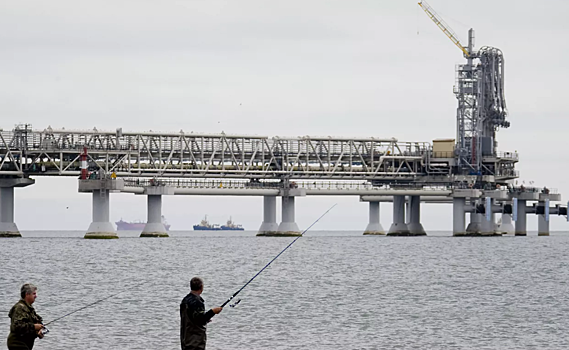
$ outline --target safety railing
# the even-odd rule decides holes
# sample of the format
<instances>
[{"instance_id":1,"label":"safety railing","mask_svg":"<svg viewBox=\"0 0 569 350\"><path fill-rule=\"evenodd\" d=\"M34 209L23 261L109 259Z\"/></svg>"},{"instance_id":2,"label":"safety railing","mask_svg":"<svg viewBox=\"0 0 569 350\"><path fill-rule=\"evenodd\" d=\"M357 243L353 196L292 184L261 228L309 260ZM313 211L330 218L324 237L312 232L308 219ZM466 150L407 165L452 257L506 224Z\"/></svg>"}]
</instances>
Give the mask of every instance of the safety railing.
<instances>
[{"instance_id":1,"label":"safety railing","mask_svg":"<svg viewBox=\"0 0 569 350\"><path fill-rule=\"evenodd\" d=\"M125 186L132 187L168 186L179 188L215 188L238 189L253 189L257 188L262 189L269 189L280 188L282 187L281 183L277 182L244 181L234 180L208 180L196 179L198 180L190 179L169 179L128 178L124 179Z\"/></svg>"},{"instance_id":2,"label":"safety railing","mask_svg":"<svg viewBox=\"0 0 569 350\"><path fill-rule=\"evenodd\" d=\"M252 180L248 181L238 180L232 180L176 179L130 178L124 178L124 182L125 186L132 187L169 186L179 188L206 188L210 189L214 188L227 189L280 189L284 187L284 183L275 181L264 181ZM375 186L368 182L354 181L289 181L289 188L295 189L297 188L309 190L337 190L339 191L346 190L377 191L394 189L388 186ZM451 187L445 186L431 186L427 187L421 186L411 188L407 187L404 189L418 189L447 191Z\"/></svg>"},{"instance_id":3,"label":"safety railing","mask_svg":"<svg viewBox=\"0 0 569 350\"><path fill-rule=\"evenodd\" d=\"M516 152L496 152L496 158L507 159L519 161L519 154Z\"/></svg>"}]
</instances>

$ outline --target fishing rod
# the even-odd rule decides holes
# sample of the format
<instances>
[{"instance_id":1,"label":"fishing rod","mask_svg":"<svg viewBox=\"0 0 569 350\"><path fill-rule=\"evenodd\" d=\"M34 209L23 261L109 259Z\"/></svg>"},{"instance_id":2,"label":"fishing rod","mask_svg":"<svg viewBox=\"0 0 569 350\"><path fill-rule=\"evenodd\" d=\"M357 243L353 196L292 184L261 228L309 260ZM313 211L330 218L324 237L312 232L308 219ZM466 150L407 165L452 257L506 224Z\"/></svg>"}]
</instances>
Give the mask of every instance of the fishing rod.
<instances>
[{"instance_id":1,"label":"fishing rod","mask_svg":"<svg viewBox=\"0 0 569 350\"><path fill-rule=\"evenodd\" d=\"M236 296L248 285L270 265L274 261L281 255L289 248L300 238L313 226L330 211L338 204L335 204L325 212L315 221L307 228L296 238L268 263L256 274L227 300L220 306L223 307L227 304ZM239 298L234 304L229 306L234 307L241 301Z\"/></svg>"},{"instance_id":2,"label":"fishing rod","mask_svg":"<svg viewBox=\"0 0 569 350\"><path fill-rule=\"evenodd\" d=\"M57 318L47 323L43 324L45 331L43 331L45 335L46 334L50 331L48 330L47 330L46 326L57 321L69 316L77 312L85 309L96 304L115 296L116 296L125 292L129 290L134 289L146 283L146 281L135 286L113 294L82 307Z\"/></svg>"}]
</instances>

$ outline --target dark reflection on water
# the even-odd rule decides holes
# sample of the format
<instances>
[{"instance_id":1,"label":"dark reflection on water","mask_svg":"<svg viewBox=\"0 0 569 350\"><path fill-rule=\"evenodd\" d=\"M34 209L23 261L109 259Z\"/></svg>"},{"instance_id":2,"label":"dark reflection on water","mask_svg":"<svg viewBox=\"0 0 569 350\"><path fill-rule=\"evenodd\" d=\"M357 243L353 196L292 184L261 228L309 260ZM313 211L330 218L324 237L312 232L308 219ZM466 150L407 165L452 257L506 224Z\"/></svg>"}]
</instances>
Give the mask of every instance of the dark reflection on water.
<instances>
[{"instance_id":1,"label":"dark reflection on water","mask_svg":"<svg viewBox=\"0 0 569 350\"><path fill-rule=\"evenodd\" d=\"M562 349L568 347L569 314L568 265L569 235L560 233L550 237L451 238L442 233L435 237L402 238L362 236L359 232L315 232L300 240L239 295L242 301L237 308L227 308L208 325L208 349ZM0 320L0 338L5 341L9 327L8 310L17 299L21 284L30 280L39 287L36 309L48 321L119 291L123 293L53 324L47 337L37 342L36 349L179 349L179 302L187 292L189 279L194 275L201 275L207 284L203 295L209 307L222 303L293 239L256 237L254 232L210 233L174 232L167 239L138 239L138 233L119 232L121 239L105 241L83 240L81 232L24 232L24 238L0 240Z\"/></svg>"}]
</instances>

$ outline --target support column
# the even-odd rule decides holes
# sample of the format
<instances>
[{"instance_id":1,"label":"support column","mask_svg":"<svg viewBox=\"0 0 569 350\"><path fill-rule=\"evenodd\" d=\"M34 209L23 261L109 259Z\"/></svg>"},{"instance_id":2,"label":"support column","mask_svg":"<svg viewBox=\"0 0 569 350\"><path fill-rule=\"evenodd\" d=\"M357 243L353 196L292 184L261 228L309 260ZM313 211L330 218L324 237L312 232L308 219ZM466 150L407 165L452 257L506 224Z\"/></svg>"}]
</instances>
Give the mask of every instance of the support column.
<instances>
[{"instance_id":1,"label":"support column","mask_svg":"<svg viewBox=\"0 0 569 350\"><path fill-rule=\"evenodd\" d=\"M518 236L527 236L527 223L526 204L526 200L522 200L518 199L517 210L517 216L515 224L515 235Z\"/></svg>"},{"instance_id":2,"label":"support column","mask_svg":"<svg viewBox=\"0 0 569 350\"><path fill-rule=\"evenodd\" d=\"M22 237L17 226L14 221L14 187L0 187L0 237Z\"/></svg>"},{"instance_id":3,"label":"support column","mask_svg":"<svg viewBox=\"0 0 569 350\"><path fill-rule=\"evenodd\" d=\"M475 198L471 199L471 204L473 208L473 210L470 214L470 222L468 226L467 227L466 232L468 236L473 236L480 235L482 231L482 226L483 214L479 213L477 209L479 203Z\"/></svg>"},{"instance_id":4,"label":"support column","mask_svg":"<svg viewBox=\"0 0 569 350\"><path fill-rule=\"evenodd\" d=\"M276 196L264 196L263 203L264 201L263 216L263 221L258 231L257 236L272 236L276 235L278 230L279 226L276 221Z\"/></svg>"},{"instance_id":5,"label":"support column","mask_svg":"<svg viewBox=\"0 0 569 350\"><path fill-rule=\"evenodd\" d=\"M405 196L401 195L397 195L393 197L393 222L391 226L387 235L390 236L408 236L410 233L406 223L405 222Z\"/></svg>"},{"instance_id":6,"label":"support column","mask_svg":"<svg viewBox=\"0 0 569 350\"><path fill-rule=\"evenodd\" d=\"M140 237L169 237L166 228L162 222L162 195L147 195L147 222L142 232L141 233Z\"/></svg>"},{"instance_id":7,"label":"support column","mask_svg":"<svg viewBox=\"0 0 569 350\"><path fill-rule=\"evenodd\" d=\"M482 217L481 230L481 236L490 236L497 235L496 230L495 214L493 212L493 206L495 201L492 197L489 202L490 205L486 205L489 204L485 198L485 213ZM488 220L488 212L490 212L490 220Z\"/></svg>"},{"instance_id":8,"label":"support column","mask_svg":"<svg viewBox=\"0 0 569 350\"><path fill-rule=\"evenodd\" d=\"M408 226L409 228L409 224L411 223L411 208L410 210L411 204L411 197L409 197L409 200L406 200L405 205L405 222Z\"/></svg>"},{"instance_id":9,"label":"support column","mask_svg":"<svg viewBox=\"0 0 569 350\"><path fill-rule=\"evenodd\" d=\"M299 236L301 233L295 221L295 196L282 196L282 221L278 228L277 236Z\"/></svg>"},{"instance_id":10,"label":"support column","mask_svg":"<svg viewBox=\"0 0 569 350\"><path fill-rule=\"evenodd\" d=\"M468 235L480 235L482 231L482 226L483 214L477 213L470 213L470 222L466 230Z\"/></svg>"},{"instance_id":11,"label":"support column","mask_svg":"<svg viewBox=\"0 0 569 350\"><path fill-rule=\"evenodd\" d=\"M14 187L25 187L34 184L35 180L28 178L17 177L13 178L0 178L0 237L22 237L14 220Z\"/></svg>"},{"instance_id":12,"label":"support column","mask_svg":"<svg viewBox=\"0 0 569 350\"><path fill-rule=\"evenodd\" d=\"M108 189L95 189L92 193L92 219L93 221L90 225L84 238L91 239L108 239L119 238L109 220L110 204L110 194Z\"/></svg>"},{"instance_id":13,"label":"support column","mask_svg":"<svg viewBox=\"0 0 569 350\"><path fill-rule=\"evenodd\" d=\"M369 201L369 222L363 234L366 235L385 235L385 232L383 228L380 223L380 202L373 202Z\"/></svg>"},{"instance_id":14,"label":"support column","mask_svg":"<svg viewBox=\"0 0 569 350\"><path fill-rule=\"evenodd\" d=\"M549 236L549 217L545 215L545 210L549 209L545 207L550 203L543 202L539 202L538 206L543 206L544 208L544 214L539 214L537 215L538 219L538 236Z\"/></svg>"},{"instance_id":15,"label":"support column","mask_svg":"<svg viewBox=\"0 0 569 350\"><path fill-rule=\"evenodd\" d=\"M501 222L499 226L497 231L502 234L507 235L513 235L515 234L515 230L512 219L512 214L509 214L503 213L501 217Z\"/></svg>"},{"instance_id":16,"label":"support column","mask_svg":"<svg viewBox=\"0 0 569 350\"><path fill-rule=\"evenodd\" d=\"M420 196L410 196L409 201L409 221L408 228L410 232L410 235L415 236L420 236L427 235L420 221Z\"/></svg>"},{"instance_id":17,"label":"support column","mask_svg":"<svg viewBox=\"0 0 569 350\"><path fill-rule=\"evenodd\" d=\"M453 197L453 236L462 236L466 235L465 224L465 207L466 199L459 197Z\"/></svg>"}]
</instances>

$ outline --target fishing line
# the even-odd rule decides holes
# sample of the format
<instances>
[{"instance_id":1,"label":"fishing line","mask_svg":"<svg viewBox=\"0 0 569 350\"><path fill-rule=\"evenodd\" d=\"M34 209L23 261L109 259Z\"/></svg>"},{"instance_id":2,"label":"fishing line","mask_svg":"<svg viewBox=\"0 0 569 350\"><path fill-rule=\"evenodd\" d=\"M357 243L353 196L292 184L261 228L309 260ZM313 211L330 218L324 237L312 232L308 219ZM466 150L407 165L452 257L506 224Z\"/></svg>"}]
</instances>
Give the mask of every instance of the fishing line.
<instances>
[{"instance_id":1,"label":"fishing line","mask_svg":"<svg viewBox=\"0 0 569 350\"><path fill-rule=\"evenodd\" d=\"M220 306L223 307L227 304L236 296L248 285L270 265L274 261L289 248L300 238L313 226L323 217L338 204L335 204L325 212L315 221L307 228L296 238L268 263L244 285L228 299ZM238 299L234 304L229 306L234 307L242 300Z\"/></svg>"}]
</instances>

